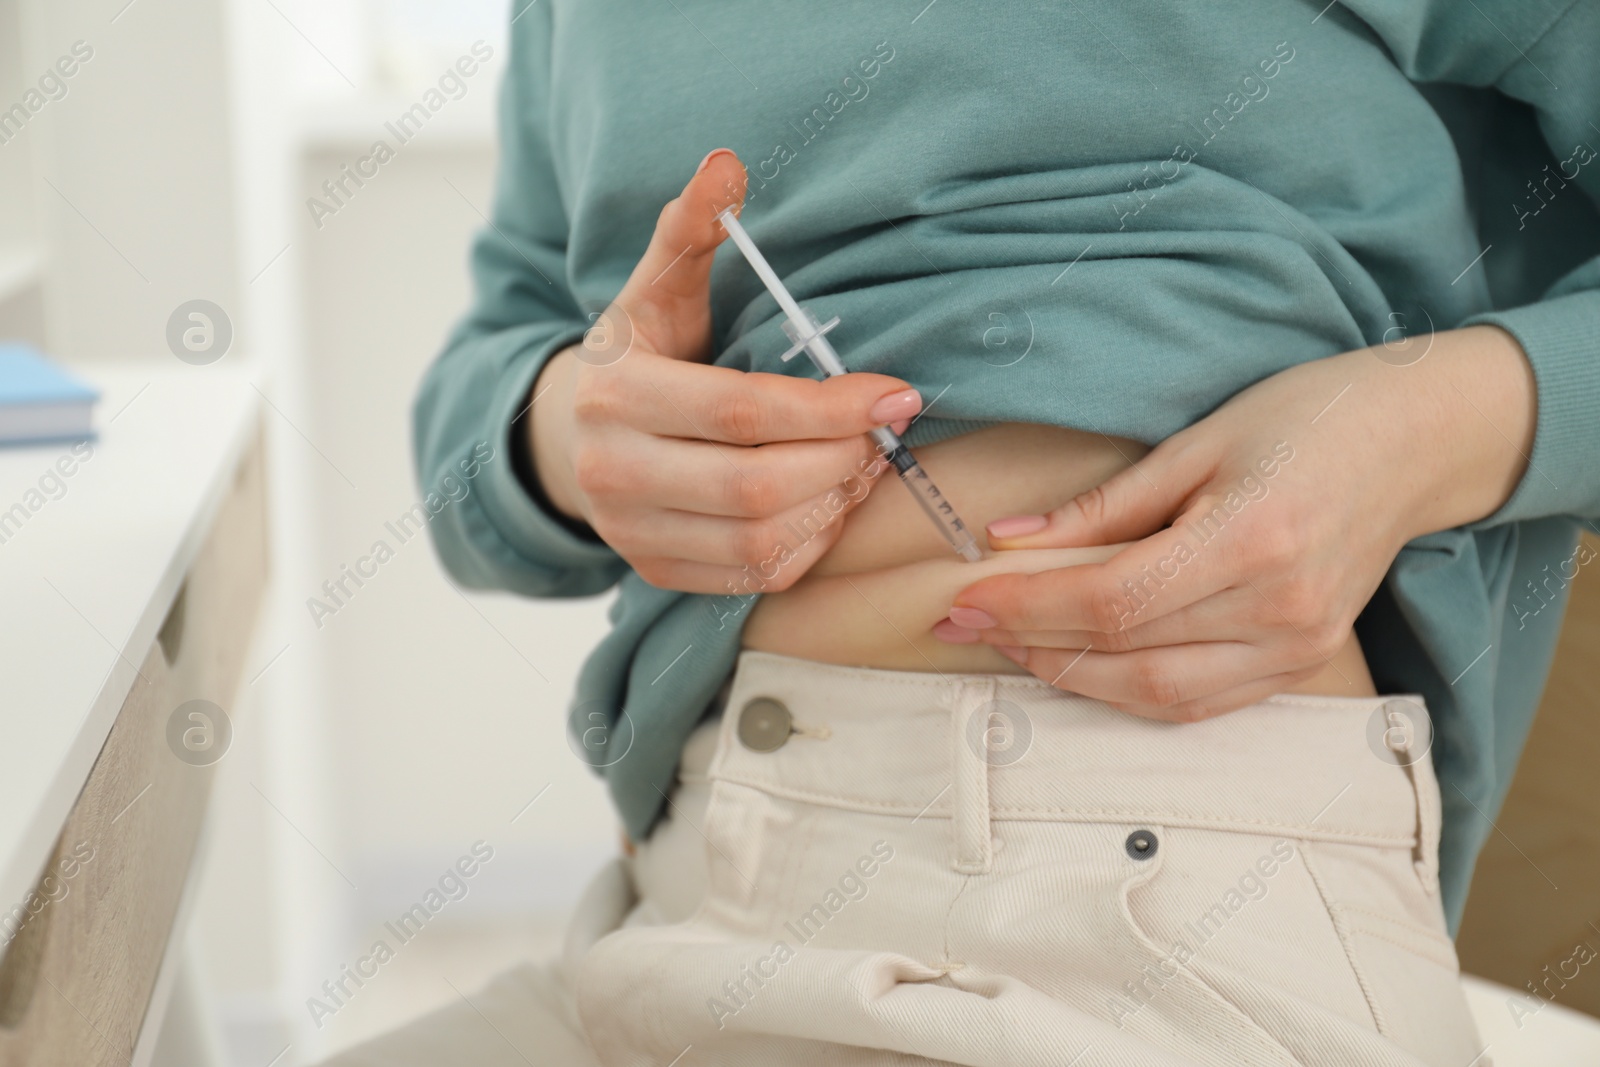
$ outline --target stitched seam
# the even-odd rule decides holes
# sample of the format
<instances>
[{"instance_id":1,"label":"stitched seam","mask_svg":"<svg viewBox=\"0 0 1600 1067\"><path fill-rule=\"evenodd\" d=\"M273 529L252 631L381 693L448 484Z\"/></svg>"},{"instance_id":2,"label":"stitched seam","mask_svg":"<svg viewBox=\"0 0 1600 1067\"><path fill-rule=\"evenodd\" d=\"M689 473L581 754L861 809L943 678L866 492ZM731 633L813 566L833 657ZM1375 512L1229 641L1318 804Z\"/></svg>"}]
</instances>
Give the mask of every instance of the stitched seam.
<instances>
[{"instance_id":1,"label":"stitched seam","mask_svg":"<svg viewBox=\"0 0 1600 1067\"><path fill-rule=\"evenodd\" d=\"M974 844L969 839L978 828L962 825L963 819L957 818L952 824L957 846L955 868L964 875L987 873L992 865L992 823L994 811L991 796L991 772L986 751L982 755L967 748L969 740L963 718L969 718L994 698L996 687L987 680L968 680L960 684L951 701L951 736L953 772L965 786L958 784L952 802L955 809L975 821L981 821L981 833L977 833L976 856L970 855L968 849Z\"/></svg>"},{"instance_id":2,"label":"stitched seam","mask_svg":"<svg viewBox=\"0 0 1600 1067\"><path fill-rule=\"evenodd\" d=\"M1415 840L1409 836L1376 835L1354 830L1314 829L1297 824L1258 823L1227 817L1188 816L1169 812L1136 811L1086 812L1076 809L1059 810L1047 813L1023 812L1022 816L1039 815L1037 818L1018 818L1013 821L1118 822L1137 824L1149 821L1163 821L1169 825L1187 828L1267 836L1296 836L1308 839L1342 843L1350 843L1377 848L1411 849ZM1098 818L1103 815L1116 818ZM1097 818L1084 818L1086 814Z\"/></svg>"},{"instance_id":3,"label":"stitched seam","mask_svg":"<svg viewBox=\"0 0 1600 1067\"><path fill-rule=\"evenodd\" d=\"M1034 807L1022 808L993 806L990 815L998 821L1008 818L1019 821L1089 821L1112 822L1163 821L1191 828L1246 831L1238 828L1247 826L1275 832L1294 831L1288 835L1335 841L1357 841L1380 846L1413 849L1417 841L1413 834L1393 835L1327 829L1313 830L1300 824L1248 819L1214 814L1184 815L1141 809L1126 809L1067 807ZM773 796L840 809L863 809L882 814L915 816L921 810L902 804L846 796L819 794L723 772L713 775L715 779L742 785ZM928 808L924 814L950 819L952 809L946 805Z\"/></svg>"},{"instance_id":4,"label":"stitched seam","mask_svg":"<svg viewBox=\"0 0 1600 1067\"><path fill-rule=\"evenodd\" d=\"M1354 933L1392 944L1406 952L1453 972L1458 971L1455 964L1414 943L1405 942L1380 932L1368 926L1363 925L1355 928Z\"/></svg>"},{"instance_id":5,"label":"stitched seam","mask_svg":"<svg viewBox=\"0 0 1600 1067\"><path fill-rule=\"evenodd\" d=\"M955 908L971 883L972 874L967 874L961 881L960 885L952 898L944 920L943 955L942 967L948 969L952 964L965 961L954 961L951 956L950 941L951 922Z\"/></svg>"},{"instance_id":6,"label":"stitched seam","mask_svg":"<svg viewBox=\"0 0 1600 1067\"><path fill-rule=\"evenodd\" d=\"M1453 949L1443 936L1360 906L1352 905L1338 905L1340 910L1361 920L1354 925L1355 931L1388 942L1453 970L1458 968ZM1397 936L1390 936L1392 930Z\"/></svg>"},{"instance_id":7,"label":"stitched seam","mask_svg":"<svg viewBox=\"0 0 1600 1067\"><path fill-rule=\"evenodd\" d=\"M1394 693L1371 697L1347 697L1331 695L1297 694L1275 694L1258 703L1339 710L1348 707L1364 710L1380 707L1390 701L1398 699L1408 699L1424 703L1422 694Z\"/></svg>"},{"instance_id":8,"label":"stitched seam","mask_svg":"<svg viewBox=\"0 0 1600 1067\"><path fill-rule=\"evenodd\" d=\"M1372 1015L1374 1029L1383 1036L1392 1036L1364 971L1357 961L1352 938L1339 910L1333 903L1322 878L1318 873L1311 857L1311 852L1302 842L1300 848L1303 861L1322 901L1343 950L1348 963Z\"/></svg>"},{"instance_id":9,"label":"stitched seam","mask_svg":"<svg viewBox=\"0 0 1600 1067\"><path fill-rule=\"evenodd\" d=\"M1146 869L1124 880L1121 885L1119 895L1121 917L1141 947L1159 957L1163 952L1155 940L1139 921L1133 910L1131 897L1135 889L1152 884L1165 868L1167 853L1159 850L1153 863ZM1246 1026L1272 1047L1280 1051L1289 1063L1300 1063L1280 1040L1259 1021L1226 995L1215 985L1200 973L1197 959L1192 956L1188 963L1180 967L1179 975L1185 974L1227 1010L1231 1010ZM1154 830L1163 837L1170 825L1157 823Z\"/></svg>"},{"instance_id":10,"label":"stitched seam","mask_svg":"<svg viewBox=\"0 0 1600 1067\"><path fill-rule=\"evenodd\" d=\"M1444 935L1395 918L1387 914L1360 905L1340 904L1341 910L1354 914L1375 919L1387 926L1415 932L1430 941L1442 944L1449 942Z\"/></svg>"},{"instance_id":11,"label":"stitched seam","mask_svg":"<svg viewBox=\"0 0 1600 1067\"><path fill-rule=\"evenodd\" d=\"M1420 777L1425 770L1433 780L1435 793L1437 793L1437 778L1432 766L1431 753L1423 752L1404 767L1414 797L1416 810L1416 843L1413 848L1413 870L1426 896L1433 897L1439 893L1439 866L1438 853L1440 830L1439 824L1442 818L1442 797L1438 798L1441 806L1434 810L1430 820L1424 780ZM1432 823L1432 841L1428 841L1428 822Z\"/></svg>"}]
</instances>

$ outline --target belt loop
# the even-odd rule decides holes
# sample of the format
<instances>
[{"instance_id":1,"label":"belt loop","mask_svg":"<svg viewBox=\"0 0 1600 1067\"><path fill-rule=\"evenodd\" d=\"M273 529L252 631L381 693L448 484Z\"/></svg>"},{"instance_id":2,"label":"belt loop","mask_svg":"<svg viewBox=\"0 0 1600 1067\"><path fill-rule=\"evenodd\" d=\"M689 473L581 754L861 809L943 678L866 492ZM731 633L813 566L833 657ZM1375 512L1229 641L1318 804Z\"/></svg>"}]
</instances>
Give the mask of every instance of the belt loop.
<instances>
[{"instance_id":1,"label":"belt loop","mask_svg":"<svg viewBox=\"0 0 1600 1067\"><path fill-rule=\"evenodd\" d=\"M957 680L953 688L951 730L953 788L952 821L954 840L954 870L966 874L988 873L993 862L988 774L990 767L988 744L990 734L988 721L975 721L977 716L986 720L993 705L996 686L995 679L977 676Z\"/></svg>"},{"instance_id":2,"label":"belt loop","mask_svg":"<svg viewBox=\"0 0 1600 1067\"><path fill-rule=\"evenodd\" d=\"M1438 853L1441 835L1442 807L1439 787L1431 762L1431 750L1434 739L1433 726L1427 710L1419 701L1406 698L1397 698L1386 702L1383 709L1387 726L1383 738L1404 768L1413 789L1417 810L1416 843L1413 856L1415 871L1424 889L1432 896L1440 892Z\"/></svg>"},{"instance_id":3,"label":"belt loop","mask_svg":"<svg viewBox=\"0 0 1600 1067\"><path fill-rule=\"evenodd\" d=\"M1431 896L1440 893L1438 856L1441 834L1441 799L1438 784L1432 769L1430 754L1422 751L1407 766L1417 799L1418 815L1417 842L1413 864L1425 889Z\"/></svg>"}]
</instances>

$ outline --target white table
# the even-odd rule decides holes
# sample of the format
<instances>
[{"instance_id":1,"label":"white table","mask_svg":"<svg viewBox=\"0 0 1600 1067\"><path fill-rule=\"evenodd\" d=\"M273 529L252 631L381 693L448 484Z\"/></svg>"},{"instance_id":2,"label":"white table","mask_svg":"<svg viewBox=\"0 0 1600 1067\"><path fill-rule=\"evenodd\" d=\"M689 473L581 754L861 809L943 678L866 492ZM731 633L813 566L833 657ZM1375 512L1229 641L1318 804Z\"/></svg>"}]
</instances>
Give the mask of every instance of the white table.
<instances>
[{"instance_id":1,"label":"white table","mask_svg":"<svg viewBox=\"0 0 1600 1067\"><path fill-rule=\"evenodd\" d=\"M247 364L232 361L199 368L171 362L82 369L103 392L92 453L63 444L0 449L0 1064L147 1062L172 970L174 944L213 773L203 728L173 745L168 730L174 711L194 699L229 708L265 581L266 545L259 397Z\"/></svg>"},{"instance_id":2,"label":"white table","mask_svg":"<svg viewBox=\"0 0 1600 1067\"><path fill-rule=\"evenodd\" d=\"M1600 1020L1564 1007L1558 1003L1547 1003L1532 1014L1527 1011L1526 991L1517 991L1483 979L1467 976L1463 982L1481 1040L1487 1045L1486 1060L1492 1060L1496 1067L1561 1067L1600 1064ZM1514 1013L1508 1005L1514 1002L1523 1008Z\"/></svg>"}]
</instances>

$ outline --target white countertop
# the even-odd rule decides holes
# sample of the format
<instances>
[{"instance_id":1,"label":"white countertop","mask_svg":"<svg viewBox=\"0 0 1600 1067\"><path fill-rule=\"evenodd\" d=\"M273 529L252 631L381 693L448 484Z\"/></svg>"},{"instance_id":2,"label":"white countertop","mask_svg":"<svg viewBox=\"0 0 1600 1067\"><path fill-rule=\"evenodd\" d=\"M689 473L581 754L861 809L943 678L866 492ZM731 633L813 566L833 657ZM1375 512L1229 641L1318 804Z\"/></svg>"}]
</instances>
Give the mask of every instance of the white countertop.
<instances>
[{"instance_id":1,"label":"white countertop","mask_svg":"<svg viewBox=\"0 0 1600 1067\"><path fill-rule=\"evenodd\" d=\"M35 884L181 583L201 544L256 428L260 398L251 381L255 366L231 356L211 366L187 366L173 359L158 363L95 364L73 369L103 392L94 416L99 435L87 460L76 458L71 443L0 448L0 519L13 512L0 544L0 912L24 900ZM63 477L54 465L65 456L73 473ZM18 528L15 504L28 512Z\"/></svg>"}]
</instances>

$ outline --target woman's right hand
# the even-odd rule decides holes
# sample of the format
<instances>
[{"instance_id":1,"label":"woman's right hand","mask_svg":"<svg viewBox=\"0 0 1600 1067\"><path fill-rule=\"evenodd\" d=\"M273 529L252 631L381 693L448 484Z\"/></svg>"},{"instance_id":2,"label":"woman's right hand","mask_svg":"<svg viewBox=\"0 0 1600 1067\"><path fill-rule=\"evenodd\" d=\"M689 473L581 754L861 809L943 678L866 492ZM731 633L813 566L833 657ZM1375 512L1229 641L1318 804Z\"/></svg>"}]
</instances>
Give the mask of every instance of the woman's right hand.
<instances>
[{"instance_id":1,"label":"woman's right hand","mask_svg":"<svg viewBox=\"0 0 1600 1067\"><path fill-rule=\"evenodd\" d=\"M698 593L776 592L790 587L839 537L844 514L864 497L885 465L866 432L879 425L903 423L921 410L921 397L898 378L858 372L822 381L712 366L709 276L716 248L726 234L714 215L744 197L745 172L732 152L724 149L707 156L680 196L663 208L650 244L624 288L583 341L552 357L535 383L529 433L537 475L551 501L563 514L584 520L648 582L659 587Z\"/></svg>"}]
</instances>

